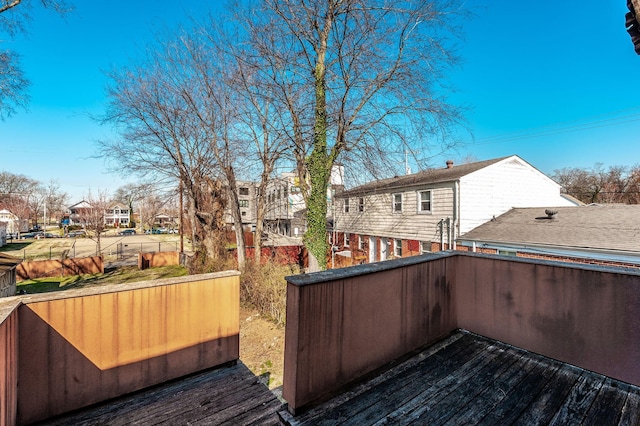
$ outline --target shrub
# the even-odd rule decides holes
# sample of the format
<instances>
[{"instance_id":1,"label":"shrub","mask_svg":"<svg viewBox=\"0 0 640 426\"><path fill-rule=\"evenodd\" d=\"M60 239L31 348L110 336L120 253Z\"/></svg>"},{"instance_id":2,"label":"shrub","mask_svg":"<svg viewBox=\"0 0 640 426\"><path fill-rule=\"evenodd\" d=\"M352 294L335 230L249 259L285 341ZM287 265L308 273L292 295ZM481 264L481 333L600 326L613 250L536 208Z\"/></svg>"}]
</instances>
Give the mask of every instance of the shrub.
<instances>
[{"instance_id":1,"label":"shrub","mask_svg":"<svg viewBox=\"0 0 640 426\"><path fill-rule=\"evenodd\" d=\"M280 265L268 262L262 265L258 265L253 262L248 261L244 272L241 277L241 284L240 291L241 303L246 306L250 306L256 309L263 315L271 319L278 325L284 325L286 318L286 282L285 277L289 275L294 275L299 273L298 265Z\"/></svg>"}]
</instances>

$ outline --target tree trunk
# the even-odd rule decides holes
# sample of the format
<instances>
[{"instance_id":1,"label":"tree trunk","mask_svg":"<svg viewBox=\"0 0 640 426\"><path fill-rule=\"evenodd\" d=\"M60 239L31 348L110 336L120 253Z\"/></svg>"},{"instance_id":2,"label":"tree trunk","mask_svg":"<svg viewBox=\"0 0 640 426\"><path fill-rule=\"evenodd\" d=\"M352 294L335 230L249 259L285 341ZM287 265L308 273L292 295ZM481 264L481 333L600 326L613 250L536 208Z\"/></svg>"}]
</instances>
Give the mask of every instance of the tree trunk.
<instances>
[{"instance_id":1,"label":"tree trunk","mask_svg":"<svg viewBox=\"0 0 640 426\"><path fill-rule=\"evenodd\" d=\"M242 223L242 219L234 171L231 167L227 167L226 173L228 181L229 191L228 197L230 204L230 208L234 222L234 225L236 241L238 269L244 272L246 261L246 245Z\"/></svg>"}]
</instances>

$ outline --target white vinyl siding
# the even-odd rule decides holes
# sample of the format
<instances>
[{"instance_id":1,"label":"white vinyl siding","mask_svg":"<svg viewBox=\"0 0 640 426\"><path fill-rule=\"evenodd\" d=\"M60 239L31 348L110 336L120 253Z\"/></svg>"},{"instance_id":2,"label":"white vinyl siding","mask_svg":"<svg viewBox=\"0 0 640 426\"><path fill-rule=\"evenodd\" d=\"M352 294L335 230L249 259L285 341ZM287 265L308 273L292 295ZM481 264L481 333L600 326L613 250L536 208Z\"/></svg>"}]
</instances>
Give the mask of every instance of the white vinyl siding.
<instances>
[{"instance_id":1,"label":"white vinyl siding","mask_svg":"<svg viewBox=\"0 0 640 426\"><path fill-rule=\"evenodd\" d=\"M502 214L515 207L553 207L574 205L560 195L560 189L558 184L519 158L509 158L464 176L460 180L460 234L464 234L474 228Z\"/></svg>"},{"instance_id":2,"label":"white vinyl siding","mask_svg":"<svg viewBox=\"0 0 640 426\"><path fill-rule=\"evenodd\" d=\"M365 208L363 212L358 212L353 207L349 213L344 213L341 208L336 211L336 226L338 231L379 237L396 238L407 240L440 241L438 223L443 217L453 217L453 183L430 185L432 202L431 209L438 214L419 214L416 207L418 200L418 192L428 188L411 188L402 194L404 211L400 214L393 214L393 193L380 193L364 196Z\"/></svg>"}]
</instances>

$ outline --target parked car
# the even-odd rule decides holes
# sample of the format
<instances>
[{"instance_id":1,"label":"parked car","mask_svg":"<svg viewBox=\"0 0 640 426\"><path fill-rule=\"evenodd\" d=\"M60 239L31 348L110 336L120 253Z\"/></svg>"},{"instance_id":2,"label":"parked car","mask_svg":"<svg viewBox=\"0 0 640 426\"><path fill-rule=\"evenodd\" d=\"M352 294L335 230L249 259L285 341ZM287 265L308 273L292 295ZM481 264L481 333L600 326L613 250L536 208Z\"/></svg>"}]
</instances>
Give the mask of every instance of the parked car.
<instances>
[{"instance_id":1,"label":"parked car","mask_svg":"<svg viewBox=\"0 0 640 426\"><path fill-rule=\"evenodd\" d=\"M135 235L136 233L137 232L133 229L126 229L121 231L117 234L124 236L129 235Z\"/></svg>"},{"instance_id":2,"label":"parked car","mask_svg":"<svg viewBox=\"0 0 640 426\"><path fill-rule=\"evenodd\" d=\"M83 230L77 230L75 231L70 231L67 235L68 238L71 238L84 237L86 236L86 232Z\"/></svg>"},{"instance_id":3,"label":"parked car","mask_svg":"<svg viewBox=\"0 0 640 426\"><path fill-rule=\"evenodd\" d=\"M45 238L60 238L60 235L58 234L49 233L45 233Z\"/></svg>"},{"instance_id":4,"label":"parked car","mask_svg":"<svg viewBox=\"0 0 640 426\"><path fill-rule=\"evenodd\" d=\"M34 232L33 234L33 238L37 239L41 239L45 238L45 233L43 232Z\"/></svg>"}]
</instances>

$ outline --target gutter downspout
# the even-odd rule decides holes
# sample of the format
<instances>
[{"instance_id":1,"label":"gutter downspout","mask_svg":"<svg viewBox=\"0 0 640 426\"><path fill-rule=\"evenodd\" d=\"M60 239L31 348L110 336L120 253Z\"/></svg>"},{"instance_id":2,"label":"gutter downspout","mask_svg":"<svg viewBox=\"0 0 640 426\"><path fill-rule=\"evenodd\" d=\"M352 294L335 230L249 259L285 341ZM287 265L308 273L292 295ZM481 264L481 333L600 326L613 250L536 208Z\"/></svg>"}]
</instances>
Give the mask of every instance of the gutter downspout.
<instances>
[{"instance_id":1,"label":"gutter downspout","mask_svg":"<svg viewBox=\"0 0 640 426\"><path fill-rule=\"evenodd\" d=\"M460 190L460 181L459 179L454 182L454 194L453 204L454 202L453 211L453 226L452 245L452 249L455 250L457 249L456 245L457 237L459 232L460 226L460 204L459 200Z\"/></svg>"}]
</instances>

